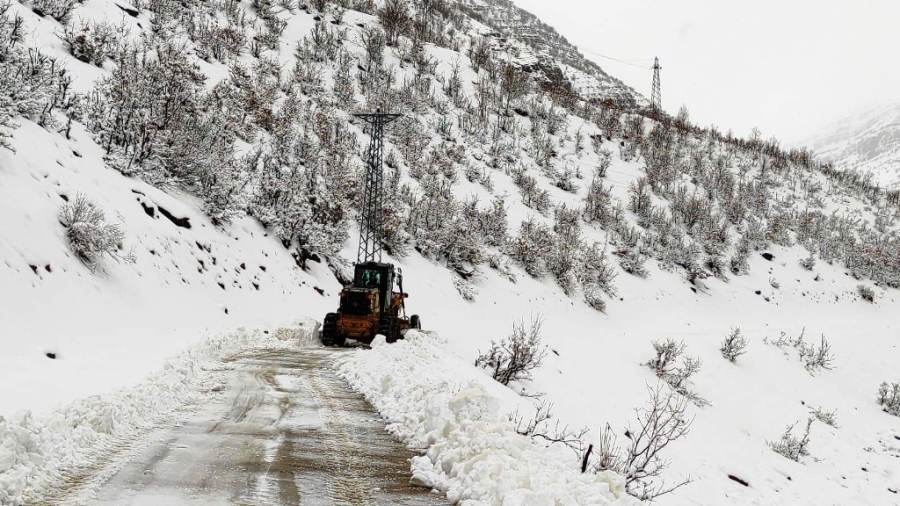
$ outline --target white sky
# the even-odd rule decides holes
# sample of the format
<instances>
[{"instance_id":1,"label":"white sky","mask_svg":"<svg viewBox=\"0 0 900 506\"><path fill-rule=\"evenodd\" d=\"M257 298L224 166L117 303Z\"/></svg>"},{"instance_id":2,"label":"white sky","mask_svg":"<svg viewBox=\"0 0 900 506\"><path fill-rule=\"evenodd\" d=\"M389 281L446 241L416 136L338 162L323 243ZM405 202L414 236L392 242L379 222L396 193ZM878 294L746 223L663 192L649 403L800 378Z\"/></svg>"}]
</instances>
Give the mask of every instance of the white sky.
<instances>
[{"instance_id":1,"label":"white sky","mask_svg":"<svg viewBox=\"0 0 900 506\"><path fill-rule=\"evenodd\" d=\"M746 135L753 126L759 126L765 138L775 135L785 143L804 139L843 116L886 103L900 102L900 0L760 0L739 2L716 0L665 1L661 0L513 0L517 5L531 12L556 29L603 68L649 98L652 79L652 57L660 57L663 108L674 114L683 103L690 109L692 121L703 125L716 124L722 132L732 128L736 134ZM590 51L623 60L641 60L642 69L586 53Z\"/></svg>"}]
</instances>

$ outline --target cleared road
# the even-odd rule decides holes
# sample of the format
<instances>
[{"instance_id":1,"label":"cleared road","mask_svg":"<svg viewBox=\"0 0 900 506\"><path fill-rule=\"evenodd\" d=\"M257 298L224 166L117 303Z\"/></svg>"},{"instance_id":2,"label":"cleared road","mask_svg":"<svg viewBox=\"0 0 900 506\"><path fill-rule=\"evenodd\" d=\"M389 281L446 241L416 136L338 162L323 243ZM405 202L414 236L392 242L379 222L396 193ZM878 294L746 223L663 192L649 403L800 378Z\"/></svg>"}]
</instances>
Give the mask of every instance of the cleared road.
<instances>
[{"instance_id":1,"label":"cleared road","mask_svg":"<svg viewBox=\"0 0 900 506\"><path fill-rule=\"evenodd\" d=\"M143 449L134 453L99 489L95 498L86 503L93 506L156 505L435 505L448 503L441 496L409 484L409 458L413 455L386 432L382 421L363 398L348 388L331 370L335 359L345 352L320 348L305 348L292 351L255 351L235 358L228 363L226 391L175 427L158 431ZM82 503L71 495L60 499L61 504Z\"/></svg>"}]
</instances>

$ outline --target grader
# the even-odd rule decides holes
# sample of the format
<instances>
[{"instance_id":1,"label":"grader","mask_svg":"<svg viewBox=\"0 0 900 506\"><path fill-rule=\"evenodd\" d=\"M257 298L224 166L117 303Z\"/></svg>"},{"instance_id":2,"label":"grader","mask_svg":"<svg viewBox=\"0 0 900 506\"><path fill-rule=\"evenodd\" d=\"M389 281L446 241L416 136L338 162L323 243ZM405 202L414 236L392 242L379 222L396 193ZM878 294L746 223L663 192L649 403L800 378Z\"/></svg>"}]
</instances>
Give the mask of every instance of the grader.
<instances>
[{"instance_id":1,"label":"grader","mask_svg":"<svg viewBox=\"0 0 900 506\"><path fill-rule=\"evenodd\" d=\"M408 328L421 329L420 319L417 314L406 318L404 301L409 296L402 289L402 272L391 264L374 262L356 263L353 283L341 290L339 312L326 314L322 330L321 341L327 346L343 346L348 338L367 344L371 343L377 334L383 334L388 342L394 342L402 337ZM399 291L394 291L395 284Z\"/></svg>"},{"instance_id":2,"label":"grader","mask_svg":"<svg viewBox=\"0 0 900 506\"><path fill-rule=\"evenodd\" d=\"M421 329L419 315L406 316L405 303L408 294L403 291L401 270L388 263L381 263L383 228L383 182L382 159L384 126L400 116L395 114L385 114L380 112L373 114L363 114L355 115L370 124L371 131L360 225L360 236L358 257L352 282L340 292L340 302L337 312L328 313L324 320L320 336L322 343L327 346L344 346L348 338L369 345L378 334L383 334L388 342L394 342L403 337L408 328Z\"/></svg>"}]
</instances>

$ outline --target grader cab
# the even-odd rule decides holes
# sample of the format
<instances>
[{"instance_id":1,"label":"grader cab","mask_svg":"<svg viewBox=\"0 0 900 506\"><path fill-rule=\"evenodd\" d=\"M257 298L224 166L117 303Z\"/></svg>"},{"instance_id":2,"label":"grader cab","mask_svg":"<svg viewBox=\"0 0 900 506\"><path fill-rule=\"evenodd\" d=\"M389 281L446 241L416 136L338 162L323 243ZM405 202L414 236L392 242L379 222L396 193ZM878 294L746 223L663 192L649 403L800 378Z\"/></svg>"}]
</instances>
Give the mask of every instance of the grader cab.
<instances>
[{"instance_id":1,"label":"grader cab","mask_svg":"<svg viewBox=\"0 0 900 506\"><path fill-rule=\"evenodd\" d=\"M356 263L353 282L341 291L339 310L335 313L328 313L325 318L321 336L322 343L328 346L343 346L349 338L369 345L378 334L383 334L388 342L394 342L402 337L408 328L420 329L419 315L405 316L405 300L408 295L402 291L402 273L391 264L374 262ZM398 291L394 291L395 285Z\"/></svg>"}]
</instances>

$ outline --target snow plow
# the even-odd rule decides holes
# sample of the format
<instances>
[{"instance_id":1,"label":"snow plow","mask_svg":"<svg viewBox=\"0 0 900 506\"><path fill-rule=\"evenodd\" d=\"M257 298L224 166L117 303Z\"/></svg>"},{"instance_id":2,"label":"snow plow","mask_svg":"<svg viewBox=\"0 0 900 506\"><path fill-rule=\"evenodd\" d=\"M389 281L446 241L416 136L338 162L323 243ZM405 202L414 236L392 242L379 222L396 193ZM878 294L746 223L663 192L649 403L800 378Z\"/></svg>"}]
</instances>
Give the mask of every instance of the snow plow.
<instances>
[{"instance_id":1,"label":"snow plow","mask_svg":"<svg viewBox=\"0 0 900 506\"><path fill-rule=\"evenodd\" d=\"M369 345L378 334L384 335L388 342L397 342L409 328L420 329L421 325L419 315L413 315L408 318L405 314L405 299L409 296L402 290L402 272L391 264L374 262L356 263L353 282L340 292L340 304L338 312L326 314L321 333L321 342L327 346L344 346L348 338ZM394 290L395 284L398 291Z\"/></svg>"},{"instance_id":2,"label":"snow plow","mask_svg":"<svg viewBox=\"0 0 900 506\"><path fill-rule=\"evenodd\" d=\"M370 124L370 140L360 223L360 235L358 256L353 279L340 293L340 302L337 312L326 314L320 336L322 343L327 346L343 346L348 338L369 345L378 334L383 334L388 342L394 342L403 337L406 330L410 328L421 329L419 315L405 316L405 299L409 296L402 289L402 272L391 263L381 263L383 231L383 181L382 160L384 127L400 115L378 112L371 114L360 114L354 115Z\"/></svg>"}]
</instances>

